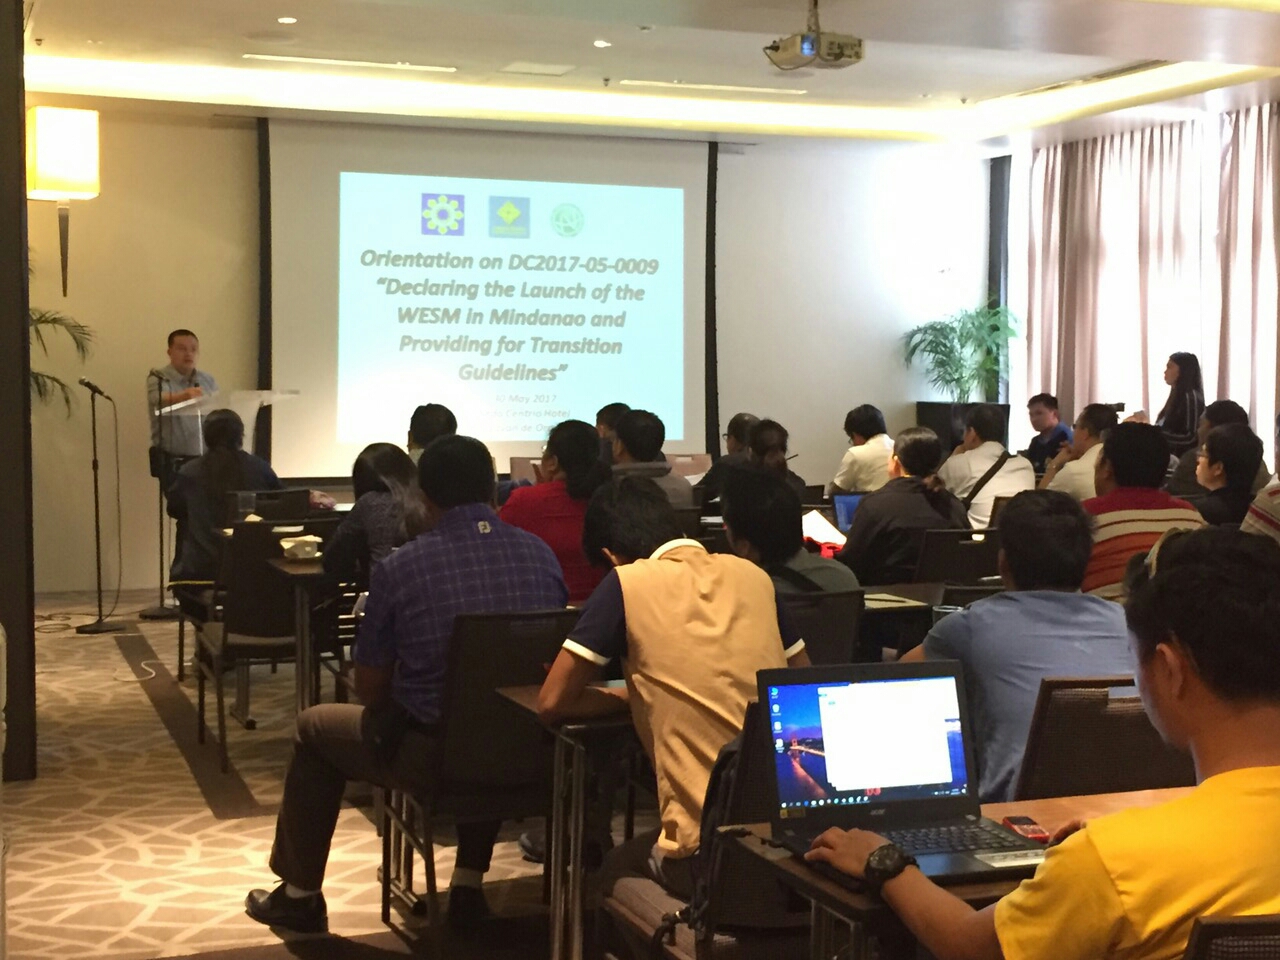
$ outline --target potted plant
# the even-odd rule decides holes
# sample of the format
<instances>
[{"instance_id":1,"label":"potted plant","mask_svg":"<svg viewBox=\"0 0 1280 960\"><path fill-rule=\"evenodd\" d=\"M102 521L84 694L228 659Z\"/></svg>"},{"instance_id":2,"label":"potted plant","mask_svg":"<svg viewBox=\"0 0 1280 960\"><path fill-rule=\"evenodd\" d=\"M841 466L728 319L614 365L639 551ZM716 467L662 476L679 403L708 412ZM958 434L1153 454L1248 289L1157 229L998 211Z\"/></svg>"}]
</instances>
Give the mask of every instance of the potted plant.
<instances>
[{"instance_id":1,"label":"potted plant","mask_svg":"<svg viewBox=\"0 0 1280 960\"><path fill-rule=\"evenodd\" d=\"M998 403L1001 383L1007 374L1009 341L1016 335L1016 320L1005 306L984 306L959 312L944 320L933 321L912 329L903 336L904 359L908 367L918 360L924 363L931 384L951 398L947 402L917 401L917 423L935 430L948 449L958 444L963 436L965 419L977 393L977 402ZM1005 413L1007 428L1008 404L999 404Z\"/></svg>"},{"instance_id":2,"label":"potted plant","mask_svg":"<svg viewBox=\"0 0 1280 960\"><path fill-rule=\"evenodd\" d=\"M56 311L43 310L32 307L29 314L30 339L33 344L38 344L47 358L49 350L45 336L61 330L70 338L78 356L82 362L87 359L93 339L92 331L83 324ZM49 403L59 394L69 417L72 407L72 393L69 385L57 376L38 371L33 368L30 372L30 387L33 397L42 402Z\"/></svg>"}]
</instances>

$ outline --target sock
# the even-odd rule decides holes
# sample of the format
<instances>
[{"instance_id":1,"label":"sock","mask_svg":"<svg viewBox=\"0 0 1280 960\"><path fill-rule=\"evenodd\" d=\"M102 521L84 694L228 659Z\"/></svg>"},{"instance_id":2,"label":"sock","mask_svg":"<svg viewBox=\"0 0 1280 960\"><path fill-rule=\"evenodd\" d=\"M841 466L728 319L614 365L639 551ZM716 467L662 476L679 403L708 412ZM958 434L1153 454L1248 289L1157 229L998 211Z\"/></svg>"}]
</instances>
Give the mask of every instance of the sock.
<instances>
[{"instance_id":1,"label":"sock","mask_svg":"<svg viewBox=\"0 0 1280 960\"><path fill-rule=\"evenodd\" d=\"M286 882L285 887L285 895L290 898L297 899L313 896L319 894L320 890L305 890Z\"/></svg>"},{"instance_id":2,"label":"sock","mask_svg":"<svg viewBox=\"0 0 1280 960\"><path fill-rule=\"evenodd\" d=\"M484 874L481 870L455 867L451 878L450 887L466 887L478 889L482 887Z\"/></svg>"}]
</instances>

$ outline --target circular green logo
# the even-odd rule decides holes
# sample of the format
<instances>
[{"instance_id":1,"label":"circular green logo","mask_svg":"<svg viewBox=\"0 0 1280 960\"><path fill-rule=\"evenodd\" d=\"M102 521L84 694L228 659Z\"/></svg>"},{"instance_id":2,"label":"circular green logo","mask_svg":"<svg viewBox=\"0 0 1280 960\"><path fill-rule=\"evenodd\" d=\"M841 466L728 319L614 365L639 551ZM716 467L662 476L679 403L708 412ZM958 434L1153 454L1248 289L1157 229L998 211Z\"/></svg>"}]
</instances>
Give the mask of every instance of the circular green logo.
<instances>
[{"instance_id":1,"label":"circular green logo","mask_svg":"<svg viewBox=\"0 0 1280 960\"><path fill-rule=\"evenodd\" d=\"M580 208L573 204L565 203L554 208L551 214L551 225L558 234L564 237L574 237L581 233L585 224L585 218Z\"/></svg>"}]
</instances>

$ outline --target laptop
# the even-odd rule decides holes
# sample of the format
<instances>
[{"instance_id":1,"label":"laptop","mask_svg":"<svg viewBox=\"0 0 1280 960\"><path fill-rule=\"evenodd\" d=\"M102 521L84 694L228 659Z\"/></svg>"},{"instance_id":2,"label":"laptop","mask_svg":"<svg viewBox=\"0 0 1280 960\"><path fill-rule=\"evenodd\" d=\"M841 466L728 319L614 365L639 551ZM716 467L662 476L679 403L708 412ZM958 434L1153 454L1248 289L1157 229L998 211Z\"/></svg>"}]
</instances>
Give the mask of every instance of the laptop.
<instances>
[{"instance_id":1,"label":"laptop","mask_svg":"<svg viewBox=\"0 0 1280 960\"><path fill-rule=\"evenodd\" d=\"M851 527L854 513L863 498L864 494L835 494L832 498L836 526L840 532L847 535Z\"/></svg>"},{"instance_id":2,"label":"laptop","mask_svg":"<svg viewBox=\"0 0 1280 960\"><path fill-rule=\"evenodd\" d=\"M773 785L772 824L774 840L799 857L810 849L813 839L829 828L863 828L885 836L918 859L921 871L938 883L956 883L1032 876L1046 848L980 815L975 761L959 661L933 661L914 664L857 664L759 671L759 702L765 705L774 762L770 774ZM820 871L856 888L858 882L835 871Z\"/></svg>"}]
</instances>

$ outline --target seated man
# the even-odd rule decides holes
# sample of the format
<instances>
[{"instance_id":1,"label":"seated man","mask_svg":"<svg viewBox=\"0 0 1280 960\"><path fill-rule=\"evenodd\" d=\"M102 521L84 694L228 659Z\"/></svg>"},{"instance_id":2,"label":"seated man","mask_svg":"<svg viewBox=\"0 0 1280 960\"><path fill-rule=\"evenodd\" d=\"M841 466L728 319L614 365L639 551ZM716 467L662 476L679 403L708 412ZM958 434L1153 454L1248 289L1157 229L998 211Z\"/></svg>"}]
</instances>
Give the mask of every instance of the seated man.
<instances>
[{"instance_id":1,"label":"seated man","mask_svg":"<svg viewBox=\"0 0 1280 960\"><path fill-rule=\"evenodd\" d=\"M1052 491L1032 491L1015 495L1000 515L999 570L1007 592L975 603L936 622L923 644L904 655L903 660L956 659L964 665L966 690L974 725L982 802L1012 801L1042 677L1126 676L1133 672L1123 607L1079 592L1092 549L1091 520L1069 495Z\"/></svg>"},{"instance_id":2,"label":"seated man","mask_svg":"<svg viewBox=\"0 0 1280 960\"><path fill-rule=\"evenodd\" d=\"M260 922L302 932L327 930L327 910L321 891L330 844L348 779L400 788L420 795L428 791L438 740L447 656L457 614L543 610L565 606L567 592L556 556L540 538L501 522L491 508L496 483L490 453L479 440L457 436L439 439L424 450L418 464L419 482L427 503L429 531L394 552L374 568L365 616L354 652L356 692L364 705L323 703L298 715L295 752L287 773L270 867L283 881L274 891L252 890L246 901L247 914ZM500 823L459 823L457 858L450 891L449 920L456 927L474 926L489 913L481 888Z\"/></svg>"},{"instance_id":3,"label":"seated man","mask_svg":"<svg viewBox=\"0 0 1280 960\"><path fill-rule=\"evenodd\" d=\"M1262 490L1257 494L1241 526L1242 530L1248 533L1268 536L1280 542L1280 473ZM1280 415L1276 422L1276 449L1280 451Z\"/></svg>"},{"instance_id":4,"label":"seated man","mask_svg":"<svg viewBox=\"0 0 1280 960\"><path fill-rule=\"evenodd\" d=\"M881 488L889 481L888 462L893 446L893 440L888 435L883 413L875 406L864 404L849 411L844 421L844 430L849 439L850 445L829 488L829 494L870 492Z\"/></svg>"},{"instance_id":5,"label":"seated man","mask_svg":"<svg viewBox=\"0 0 1280 960\"><path fill-rule=\"evenodd\" d=\"M967 417L963 441L937 472L939 481L966 505L973 529L985 529L989 524L993 505L996 497L1009 496L1035 487L1035 473L1029 461L1006 450L1003 444L1006 425L1003 412L994 404L981 404L971 409Z\"/></svg>"},{"instance_id":6,"label":"seated man","mask_svg":"<svg viewBox=\"0 0 1280 960\"><path fill-rule=\"evenodd\" d=\"M1133 555L1149 550L1166 530L1178 528L1195 529L1205 525L1199 513L1190 503L1172 497L1161 489L1170 458L1168 442L1159 428L1151 424L1126 421L1109 432L1095 466L1095 486L1099 496L1083 503L1083 510L1095 518L1093 550L1082 586L1085 592L1111 600L1121 600L1126 566Z\"/></svg>"},{"instance_id":7,"label":"seated man","mask_svg":"<svg viewBox=\"0 0 1280 960\"><path fill-rule=\"evenodd\" d=\"M703 502L708 503L721 497L726 478L736 467L744 466L750 461L749 440L750 431L760 419L749 413L741 412L736 414L730 419L723 438L725 443L726 455L717 459L708 472L695 484L695 488L703 491Z\"/></svg>"},{"instance_id":8,"label":"seated man","mask_svg":"<svg viewBox=\"0 0 1280 960\"><path fill-rule=\"evenodd\" d=\"M825 592L855 590L859 586L857 578L846 565L805 549L802 528L802 505L792 489L777 475L761 470L748 468L736 470L727 480L723 501L723 514L729 542L736 554L755 563L769 573L778 593Z\"/></svg>"},{"instance_id":9,"label":"seated man","mask_svg":"<svg viewBox=\"0 0 1280 960\"><path fill-rule=\"evenodd\" d=\"M411 419L406 449L415 464L419 459L423 450L439 437L456 435L458 427L456 417L450 409L442 404L428 403L416 408Z\"/></svg>"},{"instance_id":10,"label":"seated man","mask_svg":"<svg viewBox=\"0 0 1280 960\"><path fill-rule=\"evenodd\" d=\"M1079 503L1095 497L1094 476L1097 458L1101 452L1101 445L1107 432L1117 425L1118 418L1114 408L1103 404L1089 404L1082 410L1074 425L1072 441L1048 462L1038 488L1067 493Z\"/></svg>"},{"instance_id":11,"label":"seated man","mask_svg":"<svg viewBox=\"0 0 1280 960\"><path fill-rule=\"evenodd\" d=\"M1049 460L1059 453L1064 444L1071 444L1073 437L1073 430L1060 423L1058 398L1046 393L1042 393L1030 398L1027 405L1030 424L1037 434L1031 441L1025 455L1026 459L1030 461L1036 474L1044 471Z\"/></svg>"},{"instance_id":12,"label":"seated man","mask_svg":"<svg viewBox=\"0 0 1280 960\"><path fill-rule=\"evenodd\" d=\"M1219 400L1207 405L1198 423L1197 436L1197 446L1182 455L1164 488L1175 497L1196 498L1205 496L1210 492L1197 481L1197 465L1200 451L1210 431L1218 427L1233 424L1249 425L1249 414L1238 404L1230 400ZM1265 464L1259 466L1255 476L1250 478L1252 496L1266 486L1271 478Z\"/></svg>"},{"instance_id":13,"label":"seated man","mask_svg":"<svg viewBox=\"0 0 1280 960\"><path fill-rule=\"evenodd\" d=\"M1253 498L1252 484L1264 459L1263 443L1246 424L1233 423L1215 428L1209 432L1198 455L1196 478L1199 485L1209 493L1196 504L1206 523L1215 525L1230 524L1238 527L1246 517Z\"/></svg>"},{"instance_id":14,"label":"seated man","mask_svg":"<svg viewBox=\"0 0 1280 960\"><path fill-rule=\"evenodd\" d=\"M625 874L653 878L674 895L689 900L693 885L691 859L699 846L702 805L716 755L740 730L747 702L755 697L757 670L809 663L802 640L792 634L768 576L754 564L730 554L709 554L698 542L681 538L677 517L657 486L646 478L624 478L598 490L588 510L583 535L588 554L614 567L584 607L581 618L554 663L539 695L539 713L548 722L620 709L619 696L626 696L639 737L656 770L661 828L612 850L604 862L605 893ZM627 684L625 691L590 686L606 662L622 656Z\"/></svg>"},{"instance_id":15,"label":"seated man","mask_svg":"<svg viewBox=\"0 0 1280 960\"><path fill-rule=\"evenodd\" d=\"M613 465L612 472L615 477L644 477L654 480L667 496L674 508L691 508L696 505L692 486L684 477L672 473L672 466L662 457L662 446L665 441L665 428L663 422L653 413L642 410L628 410L618 419L616 434L612 445Z\"/></svg>"},{"instance_id":16,"label":"seated man","mask_svg":"<svg viewBox=\"0 0 1280 960\"><path fill-rule=\"evenodd\" d=\"M783 479L792 488L803 503L805 497L806 487L805 481L789 468L788 446L789 434L785 427L776 421L769 419L760 421L752 427L749 437L749 459L752 464L776 474Z\"/></svg>"},{"instance_id":17,"label":"seated man","mask_svg":"<svg viewBox=\"0 0 1280 960\"><path fill-rule=\"evenodd\" d=\"M1148 564L1158 572L1136 590L1126 610L1146 712L1166 741L1194 757L1199 785L1187 795L1155 807L1131 809L1063 829L1079 828L1048 852L1036 875L992 906L976 910L926 878L881 837L865 831L830 830L818 837L807 858L865 878L870 855L891 863L871 883L927 951L939 960L1176 960L1182 957L1194 921L1201 916L1227 917L1280 912L1280 865L1273 853L1280 834L1280 619L1280 545L1231 530L1209 529L1171 539Z\"/></svg>"}]
</instances>

